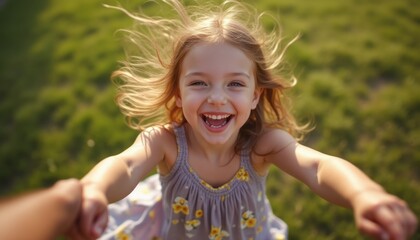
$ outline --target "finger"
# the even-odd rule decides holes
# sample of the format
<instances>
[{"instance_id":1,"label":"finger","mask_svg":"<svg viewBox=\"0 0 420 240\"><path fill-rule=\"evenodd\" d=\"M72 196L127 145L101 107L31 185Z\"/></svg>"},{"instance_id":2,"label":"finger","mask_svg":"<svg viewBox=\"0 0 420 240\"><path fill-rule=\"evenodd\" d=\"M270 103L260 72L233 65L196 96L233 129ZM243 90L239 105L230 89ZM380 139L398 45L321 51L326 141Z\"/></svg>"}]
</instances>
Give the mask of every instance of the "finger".
<instances>
[{"instance_id":1,"label":"finger","mask_svg":"<svg viewBox=\"0 0 420 240\"><path fill-rule=\"evenodd\" d=\"M381 228L378 224L374 222L369 219L363 219L359 221L358 224L359 231L373 239L380 239L382 240L389 239L387 234L385 230Z\"/></svg>"},{"instance_id":2,"label":"finger","mask_svg":"<svg viewBox=\"0 0 420 240\"><path fill-rule=\"evenodd\" d=\"M398 211L398 213L400 216L402 220L404 229L405 229L406 235L407 238L415 233L417 227L418 221L417 223L417 219L413 212L409 209L407 205L403 205L398 207L393 211Z\"/></svg>"},{"instance_id":3,"label":"finger","mask_svg":"<svg viewBox=\"0 0 420 240\"><path fill-rule=\"evenodd\" d=\"M400 201L393 202L395 203L389 205L390 208L395 216L395 219L399 222L402 227L404 235L404 239L414 234L415 231L417 226L417 221L416 217L408 207L408 206L403 200L397 199Z\"/></svg>"},{"instance_id":4,"label":"finger","mask_svg":"<svg viewBox=\"0 0 420 240\"><path fill-rule=\"evenodd\" d=\"M400 221L392 208L387 206L380 206L375 213L375 220L388 234L391 238L392 239L405 239L405 234L404 230L403 225Z\"/></svg>"},{"instance_id":5,"label":"finger","mask_svg":"<svg viewBox=\"0 0 420 240\"><path fill-rule=\"evenodd\" d=\"M82 208L81 217L79 221L79 227L81 235L86 237L87 238L91 235L91 231L94 219L95 210L91 203L84 201Z\"/></svg>"},{"instance_id":6,"label":"finger","mask_svg":"<svg viewBox=\"0 0 420 240\"><path fill-rule=\"evenodd\" d=\"M79 209L78 216L76 220L74 225L67 231L66 236L67 236L71 237L68 239L77 240L85 240L89 239L85 233L83 233L83 231L81 227L82 226L81 222L83 218L83 213L82 209Z\"/></svg>"},{"instance_id":7,"label":"finger","mask_svg":"<svg viewBox=\"0 0 420 240\"><path fill-rule=\"evenodd\" d=\"M389 206L388 207L393 215L394 224L398 224L400 227L403 239L406 239L408 233L409 223L407 220L407 219L404 208L406 208L400 204L394 204Z\"/></svg>"},{"instance_id":8,"label":"finger","mask_svg":"<svg viewBox=\"0 0 420 240\"><path fill-rule=\"evenodd\" d=\"M89 201L85 201L86 205L85 213L84 217L82 217L80 224L81 225L82 233L86 236L90 238L96 238L100 236L105 228L107 224L108 219L107 206L96 200L90 199Z\"/></svg>"},{"instance_id":9,"label":"finger","mask_svg":"<svg viewBox=\"0 0 420 240\"><path fill-rule=\"evenodd\" d=\"M399 222L403 230L404 238L408 238L415 233L418 224L416 216L414 214L409 208L406 202L403 200L396 197L393 197L392 201L386 205L392 210L393 214L394 212L394 217L397 223L398 222Z\"/></svg>"},{"instance_id":10,"label":"finger","mask_svg":"<svg viewBox=\"0 0 420 240\"><path fill-rule=\"evenodd\" d=\"M108 215L107 211L104 211L97 219L94 225L93 230L93 234L95 237L96 238L100 237L105 230L108 222Z\"/></svg>"}]
</instances>

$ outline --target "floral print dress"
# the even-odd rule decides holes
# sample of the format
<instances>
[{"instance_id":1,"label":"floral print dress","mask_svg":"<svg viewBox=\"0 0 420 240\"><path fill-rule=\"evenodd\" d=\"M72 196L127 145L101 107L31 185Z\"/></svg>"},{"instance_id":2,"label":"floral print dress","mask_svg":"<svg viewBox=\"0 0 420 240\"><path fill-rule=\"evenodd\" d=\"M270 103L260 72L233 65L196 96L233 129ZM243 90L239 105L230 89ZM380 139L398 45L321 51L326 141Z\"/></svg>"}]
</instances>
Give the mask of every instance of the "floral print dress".
<instances>
[{"instance_id":1,"label":"floral print dress","mask_svg":"<svg viewBox=\"0 0 420 240\"><path fill-rule=\"evenodd\" d=\"M244 151L241 155L241 165L235 176L227 183L219 187L214 188L201 179L188 164L188 148L185 133L183 126L176 126L175 131L178 147L178 154L176 162L168 175L162 176L156 174L141 182L133 192L124 199L109 206L110 217L108 227L101 239L107 239L184 240L188 239L197 240L278 240L287 239L287 225L280 219L273 215L271 208L265 194L265 184L266 176L261 176L257 174L251 165L248 152Z\"/></svg>"}]
</instances>

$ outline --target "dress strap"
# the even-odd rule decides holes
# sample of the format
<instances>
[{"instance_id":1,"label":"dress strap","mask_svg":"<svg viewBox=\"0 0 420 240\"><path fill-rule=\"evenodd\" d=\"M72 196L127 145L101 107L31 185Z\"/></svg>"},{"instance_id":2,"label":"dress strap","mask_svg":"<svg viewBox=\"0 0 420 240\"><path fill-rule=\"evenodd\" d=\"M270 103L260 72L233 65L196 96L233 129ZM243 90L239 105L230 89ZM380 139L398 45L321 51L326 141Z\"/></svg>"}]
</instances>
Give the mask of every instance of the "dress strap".
<instances>
[{"instance_id":1,"label":"dress strap","mask_svg":"<svg viewBox=\"0 0 420 240\"><path fill-rule=\"evenodd\" d=\"M181 161L185 161L187 159L188 151L187 139L186 138L184 125L174 125L174 130L176 138L178 153L177 162Z\"/></svg>"},{"instance_id":2,"label":"dress strap","mask_svg":"<svg viewBox=\"0 0 420 240\"><path fill-rule=\"evenodd\" d=\"M266 175L264 176L259 175L256 171L251 162L251 150L248 148L241 150L241 164L252 176L261 181L265 181Z\"/></svg>"},{"instance_id":3,"label":"dress strap","mask_svg":"<svg viewBox=\"0 0 420 240\"><path fill-rule=\"evenodd\" d=\"M241 166L245 167L245 169L249 171L250 170L252 171L253 169L250 162L250 153L249 149L242 149L240 152Z\"/></svg>"},{"instance_id":4,"label":"dress strap","mask_svg":"<svg viewBox=\"0 0 420 240\"><path fill-rule=\"evenodd\" d=\"M161 182L165 182L169 181L182 166L183 165L185 165L185 162L188 156L188 149L185 132L184 127L183 125L179 125L175 123L172 124L176 139L177 147L177 156L175 162L170 171L167 175L160 175L160 178Z\"/></svg>"}]
</instances>

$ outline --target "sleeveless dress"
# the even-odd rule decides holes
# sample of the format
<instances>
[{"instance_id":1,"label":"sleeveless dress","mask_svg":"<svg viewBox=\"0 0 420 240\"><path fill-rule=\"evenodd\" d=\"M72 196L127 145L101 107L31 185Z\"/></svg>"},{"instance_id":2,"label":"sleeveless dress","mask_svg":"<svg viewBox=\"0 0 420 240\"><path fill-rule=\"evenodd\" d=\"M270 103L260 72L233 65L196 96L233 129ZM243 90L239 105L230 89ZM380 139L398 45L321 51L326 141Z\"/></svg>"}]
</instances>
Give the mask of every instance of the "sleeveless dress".
<instances>
[{"instance_id":1,"label":"sleeveless dress","mask_svg":"<svg viewBox=\"0 0 420 240\"><path fill-rule=\"evenodd\" d=\"M239 169L231 180L222 186L215 188L208 184L199 177L189 165L188 160L188 149L184 127L177 125L174 129L178 148L178 155L175 163L169 174L164 176L156 174L139 183L137 187L125 198L115 203L109 205L109 218L108 227L100 239L183 240L189 239L194 240L280 240L287 239L287 225L273 214L265 192L265 186L266 176L259 176L251 164L249 151L241 151L241 161Z\"/></svg>"}]
</instances>

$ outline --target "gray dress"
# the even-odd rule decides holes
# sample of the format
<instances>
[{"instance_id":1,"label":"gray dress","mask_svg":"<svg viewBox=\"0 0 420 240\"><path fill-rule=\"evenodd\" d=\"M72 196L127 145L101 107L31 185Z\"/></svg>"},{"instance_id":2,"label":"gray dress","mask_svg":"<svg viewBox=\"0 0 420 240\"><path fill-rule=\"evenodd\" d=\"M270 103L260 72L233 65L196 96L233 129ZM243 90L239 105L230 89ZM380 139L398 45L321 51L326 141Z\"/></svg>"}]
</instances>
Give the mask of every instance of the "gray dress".
<instances>
[{"instance_id":1,"label":"gray dress","mask_svg":"<svg viewBox=\"0 0 420 240\"><path fill-rule=\"evenodd\" d=\"M109 206L110 215L108 228L101 239L149 239L182 240L186 239L199 240L208 239L213 240L276 240L287 239L287 225L280 219L274 216L265 193L265 184L266 176L259 176L251 165L249 151L242 151L240 168L232 179L227 183L219 187L214 188L201 179L188 164L188 149L184 127L179 125L175 130L178 148L178 155L175 163L169 174L164 176L158 175L152 176L140 183L134 191L124 199Z\"/></svg>"}]
</instances>

